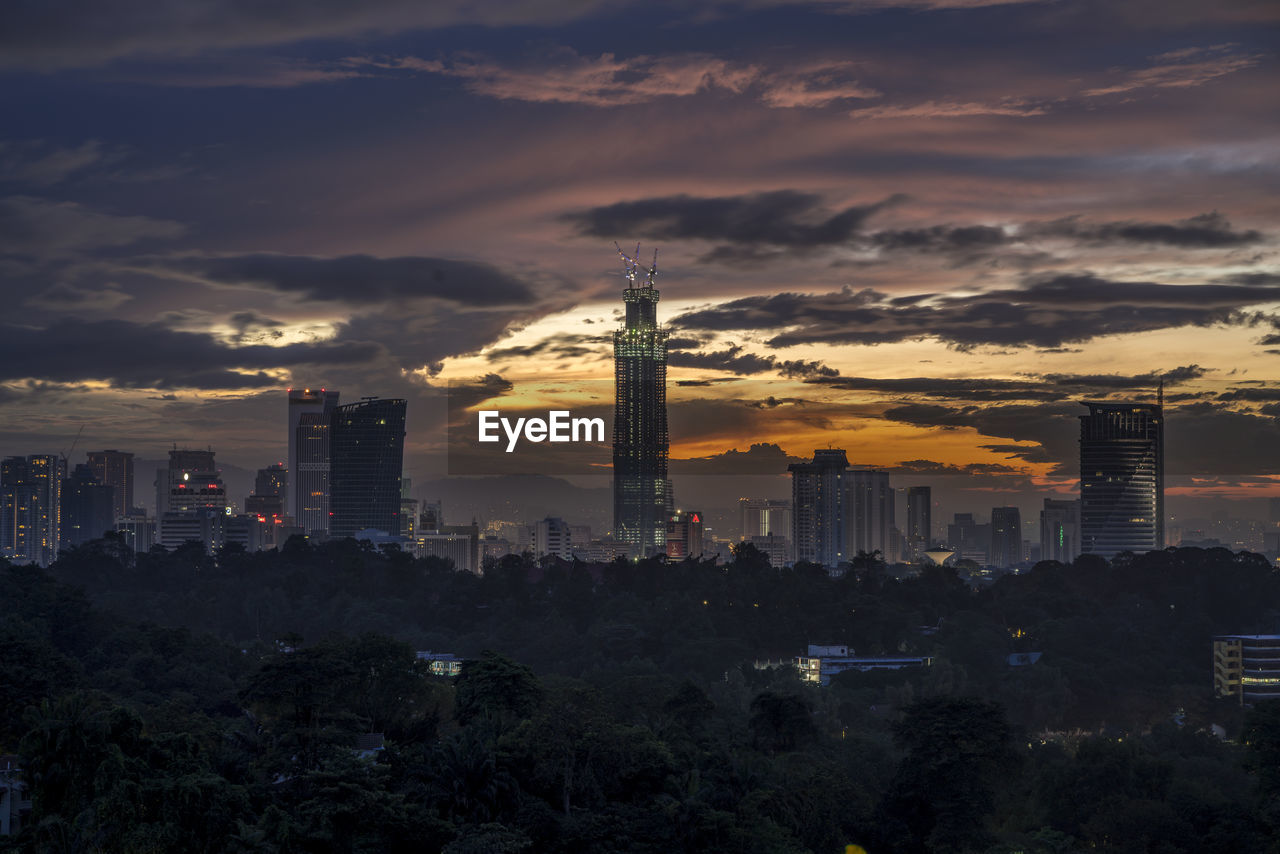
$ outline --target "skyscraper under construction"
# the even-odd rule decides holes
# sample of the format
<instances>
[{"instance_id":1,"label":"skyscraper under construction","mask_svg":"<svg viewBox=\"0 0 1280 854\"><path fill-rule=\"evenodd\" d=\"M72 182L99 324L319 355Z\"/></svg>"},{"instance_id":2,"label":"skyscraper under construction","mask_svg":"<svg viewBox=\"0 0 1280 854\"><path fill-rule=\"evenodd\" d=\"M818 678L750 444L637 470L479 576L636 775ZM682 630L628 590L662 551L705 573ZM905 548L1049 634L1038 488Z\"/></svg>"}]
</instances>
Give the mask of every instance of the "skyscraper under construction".
<instances>
[{"instance_id":1,"label":"skyscraper under construction","mask_svg":"<svg viewBox=\"0 0 1280 854\"><path fill-rule=\"evenodd\" d=\"M614 333L616 394L613 430L614 538L631 545L638 555L660 554L665 550L666 524L672 509L671 490L668 475L668 433L666 403L667 332L655 321L659 292L655 287L657 253L646 271L634 257L628 257L619 249L628 283L624 293L625 325Z\"/></svg>"}]
</instances>

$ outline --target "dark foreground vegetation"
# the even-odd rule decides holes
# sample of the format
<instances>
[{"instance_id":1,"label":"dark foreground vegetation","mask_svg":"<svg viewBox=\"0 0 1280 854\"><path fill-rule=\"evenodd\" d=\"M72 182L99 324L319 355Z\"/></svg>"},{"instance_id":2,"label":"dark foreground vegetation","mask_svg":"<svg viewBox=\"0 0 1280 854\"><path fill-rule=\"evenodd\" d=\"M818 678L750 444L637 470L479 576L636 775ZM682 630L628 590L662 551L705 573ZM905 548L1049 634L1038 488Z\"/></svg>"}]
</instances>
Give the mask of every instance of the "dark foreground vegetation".
<instances>
[{"instance_id":1,"label":"dark foreground vegetation","mask_svg":"<svg viewBox=\"0 0 1280 854\"><path fill-rule=\"evenodd\" d=\"M1211 635L1280 629L1280 574L1256 555L1182 548L1107 564L1087 557L1070 566L1046 563L975 593L948 568L895 582L870 558L839 580L811 567L777 571L748 546L727 569L692 562L545 566L511 557L481 577L344 541L313 548L297 540L278 553L203 555L199 547L132 558L118 541L100 541L67 553L53 568L0 567L0 753L17 753L35 805L23 833L0 841L0 851L45 852L842 852L852 843L870 852L1277 852L1280 838L1280 702L1245 710L1212 696ZM912 671L841 674L825 688L800 685L792 668L763 665L803 654L807 643L849 644L860 654L932 655L934 666ZM431 676L414 651L430 649L470 659L457 680ZM1009 666L1010 652L1042 652L1035 665ZM385 734L385 749L360 752L368 732Z\"/></svg>"}]
</instances>

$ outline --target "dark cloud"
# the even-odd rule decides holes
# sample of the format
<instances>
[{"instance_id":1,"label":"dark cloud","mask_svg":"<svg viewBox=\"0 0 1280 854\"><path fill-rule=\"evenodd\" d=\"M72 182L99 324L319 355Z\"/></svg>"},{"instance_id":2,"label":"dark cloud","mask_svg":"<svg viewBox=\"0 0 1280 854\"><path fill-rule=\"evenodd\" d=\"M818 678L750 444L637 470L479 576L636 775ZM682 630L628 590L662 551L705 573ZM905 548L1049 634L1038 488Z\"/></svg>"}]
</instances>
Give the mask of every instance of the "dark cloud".
<instances>
[{"instance_id":1,"label":"dark cloud","mask_svg":"<svg viewBox=\"0 0 1280 854\"><path fill-rule=\"evenodd\" d=\"M813 294L788 293L747 297L675 317L670 326L683 330L727 331L744 330L782 330L767 342L770 346L785 347L803 344L875 344L936 338L960 350L985 345L1051 348L1104 336L1190 326L1255 322L1260 318L1243 312L1249 306L1280 300L1280 285L1170 284L1108 280L1088 273L1029 278L1025 286L958 296L935 295L892 299L885 294L869 289Z\"/></svg>"},{"instance_id":2,"label":"dark cloud","mask_svg":"<svg viewBox=\"0 0 1280 854\"><path fill-rule=\"evenodd\" d=\"M738 377L722 377L718 378L714 378L694 380L680 380L676 381L676 385L682 387L709 387L721 383L738 382L742 379Z\"/></svg>"},{"instance_id":3,"label":"dark cloud","mask_svg":"<svg viewBox=\"0 0 1280 854\"><path fill-rule=\"evenodd\" d=\"M718 454L705 457L681 459L671 459L669 464L672 475L741 475L785 473L789 464L803 462L802 458L790 456L776 443L754 443L745 451L740 451L736 448Z\"/></svg>"},{"instance_id":4,"label":"dark cloud","mask_svg":"<svg viewBox=\"0 0 1280 854\"><path fill-rule=\"evenodd\" d=\"M723 350L708 352L686 352L677 350L668 354L668 365L675 367L684 367L726 371L741 375L749 375L776 371L785 377L802 379L838 377L838 371L816 360L780 360L773 356L763 356L745 352L741 346L732 344Z\"/></svg>"},{"instance_id":5,"label":"dark cloud","mask_svg":"<svg viewBox=\"0 0 1280 854\"><path fill-rule=\"evenodd\" d=\"M534 356L547 356L553 358L576 358L593 354L604 354L603 350L598 347L583 346L590 344L601 345L607 340L602 336L582 335L562 335L547 338L529 345L516 346L492 349L484 355L489 362L513 358L528 358Z\"/></svg>"},{"instance_id":6,"label":"dark cloud","mask_svg":"<svg viewBox=\"0 0 1280 854\"><path fill-rule=\"evenodd\" d=\"M563 219L577 227L581 234L618 239L637 237L652 239L725 241L736 246L770 246L796 250L809 250L849 243L871 216L905 197L895 196L869 204L851 206L834 213L824 210L820 195L790 189L741 196L719 197L668 196L619 203L564 215Z\"/></svg>"},{"instance_id":7,"label":"dark cloud","mask_svg":"<svg viewBox=\"0 0 1280 854\"><path fill-rule=\"evenodd\" d=\"M17 4L6 9L4 27L0 28L0 66L46 70L93 67L126 57L191 57L210 51L285 44L314 39L352 38L373 34L464 25L509 25L562 23L593 11L596 3L560 0L534 4L438 2L425 4L414 0L374 0L353 4L338 0L263 5L255 0L227 0L214 4L171 3L141 4L112 0L72 0L53 6L36 3Z\"/></svg>"},{"instance_id":8,"label":"dark cloud","mask_svg":"<svg viewBox=\"0 0 1280 854\"><path fill-rule=\"evenodd\" d=\"M1280 388L1272 387L1252 387L1248 388L1233 388L1218 394L1216 399L1224 401L1263 402L1274 401L1280 401Z\"/></svg>"},{"instance_id":9,"label":"dark cloud","mask_svg":"<svg viewBox=\"0 0 1280 854\"><path fill-rule=\"evenodd\" d=\"M186 228L179 223L142 216L123 215L105 212L74 202L58 202L30 196L10 196L0 200L0 255L9 254L25 257L42 258L76 252L125 246L148 240L166 240L181 236Z\"/></svg>"},{"instance_id":10,"label":"dark cloud","mask_svg":"<svg viewBox=\"0 0 1280 854\"><path fill-rule=\"evenodd\" d=\"M669 353L668 365L672 367L681 367L728 371L740 375L756 374L774 370L776 359L771 356L761 356L744 352L741 346L732 346L724 350L712 352L689 352L677 351Z\"/></svg>"},{"instance_id":11,"label":"dark cloud","mask_svg":"<svg viewBox=\"0 0 1280 854\"><path fill-rule=\"evenodd\" d=\"M1177 407L1165 407L1166 474L1172 475L1211 475L1280 474L1280 425L1269 413L1257 414L1228 410L1219 404L1205 401ZM950 406L931 404L908 404L887 409L884 417L917 426L947 429L973 429L981 435L1034 444L989 443L981 447L1032 463L1055 463L1051 474L1070 477L1079 476L1079 417L1088 411L1078 403L1062 402L1048 405Z\"/></svg>"},{"instance_id":12,"label":"dark cloud","mask_svg":"<svg viewBox=\"0 0 1280 854\"><path fill-rule=\"evenodd\" d=\"M1042 237L1065 238L1080 242L1098 244L1119 243L1155 244L1188 249L1220 249L1254 244L1263 241L1263 235L1255 230L1235 231L1226 217L1215 211L1172 223L1158 223L1135 221L1085 223L1075 216L1044 223L1033 223L1022 227L1018 235L1024 239Z\"/></svg>"},{"instance_id":13,"label":"dark cloud","mask_svg":"<svg viewBox=\"0 0 1280 854\"><path fill-rule=\"evenodd\" d=\"M1003 228L983 225L963 226L936 225L931 227L899 230L885 230L873 233L868 238L871 245L882 250L895 251L968 253L993 249L1011 243L1011 237Z\"/></svg>"},{"instance_id":14,"label":"dark cloud","mask_svg":"<svg viewBox=\"0 0 1280 854\"><path fill-rule=\"evenodd\" d=\"M176 331L161 324L139 324L121 320L86 321L70 319L39 328L0 323L0 380L34 378L60 382L103 380L119 387L150 388L246 389L280 385L280 380L265 371L302 366L335 366L368 363L382 351L376 344L350 341L293 344L279 347L257 345L233 347L206 333Z\"/></svg>"},{"instance_id":15,"label":"dark cloud","mask_svg":"<svg viewBox=\"0 0 1280 854\"><path fill-rule=\"evenodd\" d=\"M809 402L801 398L788 397L780 398L770 396L763 400L749 401L745 402L750 407L758 409L774 409L783 406L804 406Z\"/></svg>"},{"instance_id":16,"label":"dark cloud","mask_svg":"<svg viewBox=\"0 0 1280 854\"><path fill-rule=\"evenodd\" d=\"M497 374L491 373L482 377L464 380L450 381L447 386L448 403L452 422L454 413L460 414L475 406L513 390L514 386L510 381Z\"/></svg>"},{"instance_id":17,"label":"dark cloud","mask_svg":"<svg viewBox=\"0 0 1280 854\"><path fill-rule=\"evenodd\" d=\"M1042 240L1068 240L1079 245L1152 244L1188 249L1223 249L1262 243L1265 235L1255 230L1234 230L1226 217L1216 211L1169 223L1134 221L1088 222L1077 216L1005 226L985 224L943 224L872 231L866 226L875 214L906 199L902 194L833 212L825 208L820 195L788 189L756 194L724 197L665 196L617 203L565 214L562 218L587 235L618 239L633 235L656 240L702 240L718 244L700 258L703 263L758 264L796 253L839 247L874 253L946 255L954 265L964 265L1001 253L1008 261L1031 265L1052 257L1042 252L1009 253L1009 247L1024 247Z\"/></svg>"},{"instance_id":18,"label":"dark cloud","mask_svg":"<svg viewBox=\"0 0 1280 854\"><path fill-rule=\"evenodd\" d=\"M511 306L533 302L534 294L528 284L488 264L427 257L380 258L368 255L353 255L329 258L263 253L253 255L164 259L159 265L190 273L207 281L223 285L261 287L314 300L367 304L374 301L432 298L473 307Z\"/></svg>"}]
</instances>

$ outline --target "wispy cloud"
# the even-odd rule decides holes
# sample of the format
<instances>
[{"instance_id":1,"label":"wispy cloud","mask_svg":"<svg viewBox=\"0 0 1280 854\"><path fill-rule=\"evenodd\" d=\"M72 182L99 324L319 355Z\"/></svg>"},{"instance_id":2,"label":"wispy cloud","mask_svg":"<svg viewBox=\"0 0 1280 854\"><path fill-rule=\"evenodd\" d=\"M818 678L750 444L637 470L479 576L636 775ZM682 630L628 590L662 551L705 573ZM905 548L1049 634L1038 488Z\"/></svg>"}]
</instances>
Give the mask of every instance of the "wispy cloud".
<instances>
[{"instance_id":1,"label":"wispy cloud","mask_svg":"<svg viewBox=\"0 0 1280 854\"><path fill-rule=\"evenodd\" d=\"M1180 89L1197 87L1216 79L1250 68L1258 64L1262 57L1257 54L1240 53L1236 44L1229 43L1205 47L1190 47L1164 53L1151 58L1155 64L1145 68L1122 72L1120 79L1110 84L1084 90L1081 94L1087 97L1098 97L1132 92L1151 88Z\"/></svg>"}]
</instances>

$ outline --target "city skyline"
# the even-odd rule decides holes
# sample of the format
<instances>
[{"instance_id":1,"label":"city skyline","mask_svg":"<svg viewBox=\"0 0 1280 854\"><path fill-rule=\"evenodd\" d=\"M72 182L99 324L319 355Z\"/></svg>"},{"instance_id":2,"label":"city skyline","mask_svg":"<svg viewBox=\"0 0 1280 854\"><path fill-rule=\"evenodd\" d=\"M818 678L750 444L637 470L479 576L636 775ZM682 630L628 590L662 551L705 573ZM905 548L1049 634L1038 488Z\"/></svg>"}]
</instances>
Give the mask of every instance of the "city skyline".
<instances>
[{"instance_id":1,"label":"city skyline","mask_svg":"<svg viewBox=\"0 0 1280 854\"><path fill-rule=\"evenodd\" d=\"M1166 383L1168 498L1280 495L1277 222L1276 13L1248 2L1154 14L1137 5L851 3L720 4L706 17L590 4L550 13L347 12L328 29L286 15L267 24L248 10L209 22L120 18L121 30L87 39L72 15L51 24L36 8L16 13L6 29L0 101L15 120L0 142L0 290L9 309L0 338L0 456L55 453L73 443L160 458L171 445L217 446L220 460L251 470L290 456L271 413L282 388L344 388L408 401L407 471L424 480L445 473L446 385L469 384L502 409L536 408L541 379L609 381L619 279L611 252L614 240L663 246L671 477L772 471L774 496L787 493L786 466L828 446L847 448L851 463L962 490L974 507L1030 506L1076 492L1079 401L1149 402Z\"/></svg>"}]
</instances>

